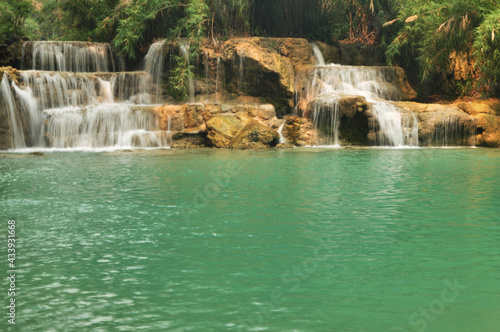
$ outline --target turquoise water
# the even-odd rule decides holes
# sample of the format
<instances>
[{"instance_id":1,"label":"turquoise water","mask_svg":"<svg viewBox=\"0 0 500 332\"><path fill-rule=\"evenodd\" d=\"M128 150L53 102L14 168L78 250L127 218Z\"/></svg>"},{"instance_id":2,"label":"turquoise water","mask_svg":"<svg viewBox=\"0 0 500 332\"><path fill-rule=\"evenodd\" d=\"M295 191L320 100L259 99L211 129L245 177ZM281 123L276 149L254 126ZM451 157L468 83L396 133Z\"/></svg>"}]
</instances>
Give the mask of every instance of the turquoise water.
<instances>
[{"instance_id":1,"label":"turquoise water","mask_svg":"<svg viewBox=\"0 0 500 332\"><path fill-rule=\"evenodd\" d=\"M16 219L16 327L7 325L7 308L1 315L0 330L31 331L426 331L498 331L500 326L500 149L295 149L251 152L218 150L178 151L171 150L103 153L47 153L43 156L9 155L0 159L1 246L6 257L7 220ZM3 308L7 307L7 281L3 281L0 290Z\"/></svg>"}]
</instances>

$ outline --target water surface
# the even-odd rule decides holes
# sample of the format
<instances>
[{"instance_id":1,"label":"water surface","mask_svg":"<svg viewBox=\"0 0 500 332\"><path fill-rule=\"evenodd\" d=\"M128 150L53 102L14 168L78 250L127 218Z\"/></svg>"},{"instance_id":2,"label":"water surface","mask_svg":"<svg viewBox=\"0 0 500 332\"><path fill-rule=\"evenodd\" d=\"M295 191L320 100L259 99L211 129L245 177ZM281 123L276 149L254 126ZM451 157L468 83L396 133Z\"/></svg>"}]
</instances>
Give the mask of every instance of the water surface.
<instances>
[{"instance_id":1,"label":"water surface","mask_svg":"<svg viewBox=\"0 0 500 332\"><path fill-rule=\"evenodd\" d=\"M295 149L250 152L218 150L179 151L171 150L120 152L47 152L42 156L10 154L0 157L1 248L6 248L7 219L17 220L17 321L15 331L405 331L499 331L500 309L500 149ZM7 282L1 282L2 306L7 306ZM7 330L6 315L2 315L0 330Z\"/></svg>"}]
</instances>

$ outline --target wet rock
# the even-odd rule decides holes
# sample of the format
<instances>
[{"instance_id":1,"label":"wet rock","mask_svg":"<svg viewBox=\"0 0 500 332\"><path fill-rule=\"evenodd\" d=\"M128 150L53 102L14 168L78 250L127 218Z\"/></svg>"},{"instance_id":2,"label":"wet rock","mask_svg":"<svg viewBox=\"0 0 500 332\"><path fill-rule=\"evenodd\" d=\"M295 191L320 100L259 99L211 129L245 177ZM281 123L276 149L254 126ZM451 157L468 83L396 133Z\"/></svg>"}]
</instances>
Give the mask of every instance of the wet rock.
<instances>
[{"instance_id":1,"label":"wet rock","mask_svg":"<svg viewBox=\"0 0 500 332\"><path fill-rule=\"evenodd\" d=\"M172 148L183 149L203 148L208 147L212 147L212 143L210 141L207 137L207 132L195 131L190 132L178 132L172 135Z\"/></svg>"},{"instance_id":2,"label":"wet rock","mask_svg":"<svg viewBox=\"0 0 500 332\"><path fill-rule=\"evenodd\" d=\"M317 139L317 133L313 125L309 119L296 116L287 116L285 122L282 132L282 134L285 138L288 144L291 144L295 146L302 146L311 145L315 143Z\"/></svg>"},{"instance_id":3,"label":"wet rock","mask_svg":"<svg viewBox=\"0 0 500 332\"><path fill-rule=\"evenodd\" d=\"M489 100L485 101L460 102L455 105L466 113L474 116L476 120L476 131L475 142L477 146L496 147L500 147L500 100Z\"/></svg>"},{"instance_id":4,"label":"wet rock","mask_svg":"<svg viewBox=\"0 0 500 332\"><path fill-rule=\"evenodd\" d=\"M243 149L257 149L268 148L276 145L279 141L279 135L276 130L270 128L262 125L256 122L254 122L246 125L241 129L235 137L231 145L232 148Z\"/></svg>"},{"instance_id":5,"label":"wet rock","mask_svg":"<svg viewBox=\"0 0 500 332\"><path fill-rule=\"evenodd\" d=\"M415 113L419 126L419 141L421 146L442 145L475 145L476 118L469 115L461 110L455 105L429 104L425 104L413 102L395 102L394 105L403 111Z\"/></svg>"},{"instance_id":6,"label":"wet rock","mask_svg":"<svg viewBox=\"0 0 500 332\"><path fill-rule=\"evenodd\" d=\"M395 71L396 75L395 80L396 85L399 91L400 97L399 95L399 100L405 101L414 100L417 98L417 93L410 84L407 76L403 68L397 67L393 67Z\"/></svg>"},{"instance_id":7,"label":"wet rock","mask_svg":"<svg viewBox=\"0 0 500 332\"><path fill-rule=\"evenodd\" d=\"M206 124L208 132L207 136L210 141L214 147L221 148L230 148L234 138L241 128L245 126L244 122L233 116L217 116L210 119Z\"/></svg>"},{"instance_id":8,"label":"wet rock","mask_svg":"<svg viewBox=\"0 0 500 332\"><path fill-rule=\"evenodd\" d=\"M225 76L226 88L229 92L238 93L242 93L263 98L272 104L280 111L288 112L293 105L294 87L294 66L291 60L280 53L280 43L282 42L277 39L253 37L251 38L234 38L229 40L224 46L223 56ZM289 55L289 49L283 44L282 51Z\"/></svg>"},{"instance_id":9,"label":"wet rock","mask_svg":"<svg viewBox=\"0 0 500 332\"><path fill-rule=\"evenodd\" d=\"M19 73L18 69L9 66L7 67L0 67L0 82L3 78L4 74L7 74L7 79L8 77L9 81L12 81L17 84L18 82L19 77Z\"/></svg>"},{"instance_id":10,"label":"wet rock","mask_svg":"<svg viewBox=\"0 0 500 332\"><path fill-rule=\"evenodd\" d=\"M318 47L320 50L322 54L326 64L340 64L341 62L341 53L340 48L334 45L329 45L325 43L316 41L315 43Z\"/></svg>"}]
</instances>

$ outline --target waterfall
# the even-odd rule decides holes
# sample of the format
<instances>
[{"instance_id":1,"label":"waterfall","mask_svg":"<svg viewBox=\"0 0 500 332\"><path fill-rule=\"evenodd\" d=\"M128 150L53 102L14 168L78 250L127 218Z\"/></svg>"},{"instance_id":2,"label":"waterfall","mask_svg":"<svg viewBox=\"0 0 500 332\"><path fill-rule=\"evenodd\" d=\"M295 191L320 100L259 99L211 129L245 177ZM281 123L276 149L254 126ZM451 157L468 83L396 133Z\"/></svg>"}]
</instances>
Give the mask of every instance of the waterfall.
<instances>
[{"instance_id":1,"label":"waterfall","mask_svg":"<svg viewBox=\"0 0 500 332\"><path fill-rule=\"evenodd\" d=\"M340 109L338 101L330 100L323 104L319 102L314 103L314 107L311 119L315 126L318 136L317 143L324 146L339 147L339 132L340 120L339 111Z\"/></svg>"},{"instance_id":2,"label":"waterfall","mask_svg":"<svg viewBox=\"0 0 500 332\"><path fill-rule=\"evenodd\" d=\"M77 73L44 72L40 71L20 71L20 80L26 88L38 102L38 108L41 112L46 109L67 107L72 106L76 107L98 103L96 88L96 83L93 75L89 75Z\"/></svg>"},{"instance_id":3,"label":"waterfall","mask_svg":"<svg viewBox=\"0 0 500 332\"><path fill-rule=\"evenodd\" d=\"M113 103L114 99L112 89L112 85L110 81L105 81L100 78L98 78L99 86L99 97L101 97L101 98L100 102L105 103Z\"/></svg>"},{"instance_id":4,"label":"waterfall","mask_svg":"<svg viewBox=\"0 0 500 332\"><path fill-rule=\"evenodd\" d=\"M188 76L188 86L189 98L190 102L194 102L194 93L195 95L194 86L194 82L191 76ZM185 43L181 43L180 46L180 50L181 54L185 57L185 61L189 67L189 54L188 45Z\"/></svg>"},{"instance_id":5,"label":"waterfall","mask_svg":"<svg viewBox=\"0 0 500 332\"><path fill-rule=\"evenodd\" d=\"M23 148L25 147L24 133L22 127L21 122L17 113L16 114L15 101L12 92L10 88L8 79L6 74L4 73L0 87L1 95L3 102L3 104L7 111L7 115L8 119L9 127L12 139L12 146L14 149Z\"/></svg>"},{"instance_id":6,"label":"waterfall","mask_svg":"<svg viewBox=\"0 0 500 332\"><path fill-rule=\"evenodd\" d=\"M157 117L151 104L151 73L157 78L161 76L163 61L146 59L147 72L104 72L115 64L109 59L110 53L108 44L85 43L81 42L55 43L38 42L33 44L33 67L53 70L39 70L19 71L19 84L12 82L12 90L6 77L1 81L0 100L7 110L13 149L17 149L26 147L49 148L90 148L169 147L169 142L165 131L158 131ZM158 46L154 44L152 54L157 53ZM72 70L76 72L68 72L63 70Z\"/></svg>"},{"instance_id":7,"label":"waterfall","mask_svg":"<svg viewBox=\"0 0 500 332\"><path fill-rule=\"evenodd\" d=\"M215 92L216 98L216 102L218 102L218 95L219 81L219 77L220 59L221 59L219 55L217 58L216 71L216 87Z\"/></svg>"},{"instance_id":8,"label":"waterfall","mask_svg":"<svg viewBox=\"0 0 500 332\"><path fill-rule=\"evenodd\" d=\"M124 104L101 104L94 107L84 109L80 108L54 109L44 111L44 118L46 135L50 143L49 146L57 148L78 147L92 148L103 147L159 147L166 146L166 140L163 133L153 131L156 127L156 120L153 114L142 112Z\"/></svg>"},{"instance_id":9,"label":"waterfall","mask_svg":"<svg viewBox=\"0 0 500 332\"><path fill-rule=\"evenodd\" d=\"M24 123L28 130L29 139L28 142L31 146L42 146L42 115L39 109L38 104L32 93L31 89L29 87L25 90L20 89L13 81L12 85L16 93L19 104L19 108L20 114L22 114L25 120Z\"/></svg>"},{"instance_id":10,"label":"waterfall","mask_svg":"<svg viewBox=\"0 0 500 332\"><path fill-rule=\"evenodd\" d=\"M378 121L379 128L376 145L385 146L418 146L418 122L414 113L405 114L396 109L393 105L382 101L373 102L373 108L374 114Z\"/></svg>"},{"instance_id":11,"label":"waterfall","mask_svg":"<svg viewBox=\"0 0 500 332\"><path fill-rule=\"evenodd\" d=\"M323 55L317 44L313 43L311 43L312 48L315 59L315 65L323 66L326 65Z\"/></svg>"},{"instance_id":12,"label":"waterfall","mask_svg":"<svg viewBox=\"0 0 500 332\"><path fill-rule=\"evenodd\" d=\"M446 147L468 145L470 137L471 139L472 137L475 144L475 121L471 120L464 120L459 116L450 116L452 117L441 118L435 125L429 145Z\"/></svg>"},{"instance_id":13,"label":"waterfall","mask_svg":"<svg viewBox=\"0 0 500 332\"><path fill-rule=\"evenodd\" d=\"M32 70L75 72L106 72L110 71L109 65L111 61L111 71L115 71L114 65L113 54L110 48L109 44L103 43L75 42L38 41L32 45Z\"/></svg>"},{"instance_id":14,"label":"waterfall","mask_svg":"<svg viewBox=\"0 0 500 332\"><path fill-rule=\"evenodd\" d=\"M379 130L375 144L383 146L418 146L418 123L415 116L411 114L403 114L386 100L399 100L399 91L397 86L395 70L389 67L364 67L333 65L324 65L323 57L317 45L312 44L317 65L314 70L314 77L308 93L311 97L312 108L311 119L319 133L318 138L320 144L333 145L339 145L339 131L342 115L339 103L344 96L364 96L367 101L372 104L373 114L377 121Z\"/></svg>"},{"instance_id":15,"label":"waterfall","mask_svg":"<svg viewBox=\"0 0 500 332\"><path fill-rule=\"evenodd\" d=\"M171 117L169 114L168 119L168 123L166 136L167 142L169 146L172 146L173 142L173 140L171 130Z\"/></svg>"},{"instance_id":16,"label":"waterfall","mask_svg":"<svg viewBox=\"0 0 500 332\"><path fill-rule=\"evenodd\" d=\"M160 97L162 78L164 65L165 49L164 44L164 40L156 42L151 45L145 57L145 70L150 76L150 81L145 84L152 84L152 94L155 98L158 103L161 99Z\"/></svg>"},{"instance_id":17,"label":"waterfall","mask_svg":"<svg viewBox=\"0 0 500 332\"><path fill-rule=\"evenodd\" d=\"M242 93L244 92L244 50L241 50L239 56L239 73L238 88L241 94Z\"/></svg>"},{"instance_id":18,"label":"waterfall","mask_svg":"<svg viewBox=\"0 0 500 332\"><path fill-rule=\"evenodd\" d=\"M145 72L120 72L112 75L111 83L111 87L115 100L121 102L126 102L136 104L152 104L150 78L149 74Z\"/></svg>"},{"instance_id":19,"label":"waterfall","mask_svg":"<svg viewBox=\"0 0 500 332\"><path fill-rule=\"evenodd\" d=\"M284 121L283 124L279 127L277 133L278 131L279 137L279 143L282 144L286 144L286 140L284 136L282 135L282 131L284 127L285 123Z\"/></svg>"}]
</instances>

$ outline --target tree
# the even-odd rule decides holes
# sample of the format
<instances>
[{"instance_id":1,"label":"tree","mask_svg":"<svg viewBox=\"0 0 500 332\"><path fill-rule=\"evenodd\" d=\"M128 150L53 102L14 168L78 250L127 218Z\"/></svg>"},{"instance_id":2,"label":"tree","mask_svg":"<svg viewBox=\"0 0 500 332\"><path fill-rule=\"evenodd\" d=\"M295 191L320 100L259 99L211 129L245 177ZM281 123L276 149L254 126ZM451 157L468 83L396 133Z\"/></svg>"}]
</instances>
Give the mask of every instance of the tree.
<instances>
[{"instance_id":1,"label":"tree","mask_svg":"<svg viewBox=\"0 0 500 332\"><path fill-rule=\"evenodd\" d=\"M390 64L396 61L405 66L409 66L414 59L419 67L421 88L437 78L435 77L447 67L450 55L454 52L466 57L477 56L479 73L487 83L498 78L498 51L495 59L495 45L498 45L498 38L494 35L499 28L499 20L500 3L492 0L434 0L423 2L417 2L409 0L402 0L400 15L388 24L399 24L399 32L387 49L386 55ZM486 90L491 90L491 86L487 86ZM470 83L475 78L470 77Z\"/></svg>"},{"instance_id":2,"label":"tree","mask_svg":"<svg viewBox=\"0 0 500 332\"><path fill-rule=\"evenodd\" d=\"M26 28L26 22L33 10L31 1L27 0L19 0L15 1L7 0L0 0L0 42L12 41L16 40L25 35L27 31ZM31 20L30 23L34 23Z\"/></svg>"}]
</instances>

